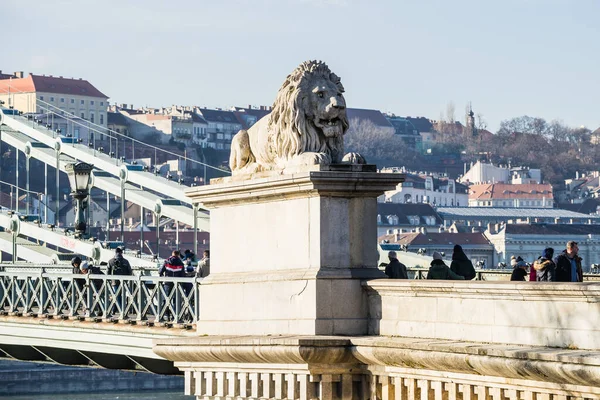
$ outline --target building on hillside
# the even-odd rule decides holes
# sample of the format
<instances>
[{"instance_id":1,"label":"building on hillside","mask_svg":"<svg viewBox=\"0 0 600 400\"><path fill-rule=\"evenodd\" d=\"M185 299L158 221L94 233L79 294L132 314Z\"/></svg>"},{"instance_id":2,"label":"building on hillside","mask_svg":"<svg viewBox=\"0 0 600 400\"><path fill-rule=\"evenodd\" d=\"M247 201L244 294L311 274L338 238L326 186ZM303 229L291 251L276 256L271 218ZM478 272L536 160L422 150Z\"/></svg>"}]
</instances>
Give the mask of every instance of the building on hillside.
<instances>
[{"instance_id":1,"label":"building on hillside","mask_svg":"<svg viewBox=\"0 0 600 400\"><path fill-rule=\"evenodd\" d=\"M388 233L394 230L410 231L422 227L439 227L443 222L442 218L438 215L432 206L428 204L396 203L384 203L378 202L377 207L377 222L378 236Z\"/></svg>"},{"instance_id":2,"label":"building on hillside","mask_svg":"<svg viewBox=\"0 0 600 400\"><path fill-rule=\"evenodd\" d=\"M408 119L391 114L386 114L385 116L394 129L394 133L402 139L404 143L410 147L415 148L420 148L421 146L422 139L416 127Z\"/></svg>"},{"instance_id":3,"label":"building on hillside","mask_svg":"<svg viewBox=\"0 0 600 400\"><path fill-rule=\"evenodd\" d=\"M258 108L251 105L249 105L248 108L238 107L232 107L231 110L235 115L242 126L242 129L248 129L254 125L259 120L267 115L271 112L271 107L267 106L259 106Z\"/></svg>"},{"instance_id":4,"label":"building on hillside","mask_svg":"<svg viewBox=\"0 0 600 400\"><path fill-rule=\"evenodd\" d=\"M600 198L588 198L580 202L576 202L558 203L557 208L571 211L583 214L587 214L600 215Z\"/></svg>"},{"instance_id":5,"label":"building on hillside","mask_svg":"<svg viewBox=\"0 0 600 400\"><path fill-rule=\"evenodd\" d=\"M24 113L44 113L49 109L61 115L69 114L86 121L105 127L107 126L107 117L108 97L86 80L51 76L30 74L26 76L21 71L6 79L0 79L0 100L4 101L6 107L12 107Z\"/></svg>"},{"instance_id":6,"label":"building on hillside","mask_svg":"<svg viewBox=\"0 0 600 400\"><path fill-rule=\"evenodd\" d=\"M236 116L233 111L218 109L197 108L195 111L202 116L204 120L208 123L207 134L207 146L219 150L229 150L231 147L231 141L233 136L242 129L242 125Z\"/></svg>"},{"instance_id":7,"label":"building on hillside","mask_svg":"<svg viewBox=\"0 0 600 400\"><path fill-rule=\"evenodd\" d=\"M565 179L564 186L557 188L555 195L556 198L559 203L570 203L574 204L581 203L590 198L596 198L600 197L600 171L594 171L587 174L584 173L580 175L577 171L574 178Z\"/></svg>"},{"instance_id":8,"label":"building on hillside","mask_svg":"<svg viewBox=\"0 0 600 400\"><path fill-rule=\"evenodd\" d=\"M113 131L124 135L129 136L130 132L129 131L129 123L125 115L121 113L117 112L112 112L108 111L107 114L107 128Z\"/></svg>"},{"instance_id":9,"label":"building on hillside","mask_svg":"<svg viewBox=\"0 0 600 400\"><path fill-rule=\"evenodd\" d=\"M444 227L447 228L454 224L461 226L473 227L474 226L484 227L488 224L506 223L507 224L530 224L535 223L562 224L600 224L600 216L596 215L589 215L562 209L542 208L504 208L496 207L492 208L488 207L437 207L436 212L443 218Z\"/></svg>"},{"instance_id":10,"label":"building on hillside","mask_svg":"<svg viewBox=\"0 0 600 400\"><path fill-rule=\"evenodd\" d=\"M352 108L347 108L347 115L350 125L350 129L354 129L359 131L359 133L366 133L370 131L376 130L384 134L388 134L392 135L396 132L393 126L379 110Z\"/></svg>"},{"instance_id":11,"label":"building on hillside","mask_svg":"<svg viewBox=\"0 0 600 400\"><path fill-rule=\"evenodd\" d=\"M502 207L525 208L554 208L554 203L553 190L551 184L507 184L497 183L495 184L481 184L469 186L469 196L468 205L471 207Z\"/></svg>"},{"instance_id":12,"label":"building on hillside","mask_svg":"<svg viewBox=\"0 0 600 400\"><path fill-rule=\"evenodd\" d=\"M408 116L404 118L412 124L412 125L417 131L421 139L422 147L429 147L436 143L438 134L433 125L431 120L427 118L423 117L414 117Z\"/></svg>"},{"instance_id":13,"label":"building on hillside","mask_svg":"<svg viewBox=\"0 0 600 400\"><path fill-rule=\"evenodd\" d=\"M468 171L465 163L465 171L463 175L459 180L460 182L468 185L490 183L508 183L517 184L538 183L542 182L540 169L532 169L525 167L513 167L500 165L496 166L490 163L484 163L478 160L474 165L472 162Z\"/></svg>"},{"instance_id":14,"label":"building on hillside","mask_svg":"<svg viewBox=\"0 0 600 400\"><path fill-rule=\"evenodd\" d=\"M592 144L596 145L600 144L600 128L597 129L591 133L590 138L591 145Z\"/></svg>"},{"instance_id":15,"label":"building on hillside","mask_svg":"<svg viewBox=\"0 0 600 400\"><path fill-rule=\"evenodd\" d=\"M600 225L576 224L569 225L543 224L500 224L490 226L484 234L494 246L499 262L504 262L508 264L512 255L520 256L527 262L531 263L539 257L544 248L551 247L555 250L555 256L565 249L567 241L572 240L577 242L584 272L589 272L591 264L600 263Z\"/></svg>"},{"instance_id":16,"label":"building on hillside","mask_svg":"<svg viewBox=\"0 0 600 400\"><path fill-rule=\"evenodd\" d=\"M385 243L388 250L400 250L404 249L411 252L417 252L421 249L425 250L427 255L431 255L436 251L445 254L445 258L450 259L455 245L461 245L466 255L472 261L474 266L481 265L490 266L495 265L496 259L494 247L483 233L469 233L431 232L425 228L420 228L419 232L397 232L378 236L378 243ZM395 248L389 246L394 244L398 246Z\"/></svg>"},{"instance_id":17,"label":"building on hillside","mask_svg":"<svg viewBox=\"0 0 600 400\"><path fill-rule=\"evenodd\" d=\"M437 176L426 174L417 174L407 173L404 182L398 184L395 190L388 191L378 198L379 202L402 203L427 203L436 206L461 206L466 207L468 203L467 187L447 177ZM388 172L401 172L392 169Z\"/></svg>"}]
</instances>

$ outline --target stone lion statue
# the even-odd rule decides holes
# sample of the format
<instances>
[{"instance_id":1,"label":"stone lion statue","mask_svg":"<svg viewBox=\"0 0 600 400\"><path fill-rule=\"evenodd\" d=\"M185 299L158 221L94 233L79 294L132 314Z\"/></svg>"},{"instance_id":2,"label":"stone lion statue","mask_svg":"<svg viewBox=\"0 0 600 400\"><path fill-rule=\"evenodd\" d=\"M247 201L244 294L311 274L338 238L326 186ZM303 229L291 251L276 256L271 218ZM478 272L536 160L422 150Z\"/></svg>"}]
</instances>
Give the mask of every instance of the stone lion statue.
<instances>
[{"instance_id":1,"label":"stone lion statue","mask_svg":"<svg viewBox=\"0 0 600 400\"><path fill-rule=\"evenodd\" d=\"M365 160L359 154L351 153L344 157L343 136L349 127L344 96L344 89L338 76L331 72L327 65L320 61L308 61L303 63L288 76L279 90L270 114L262 118L248 130L240 130L233 138L231 147L230 166L233 174L248 174L261 171L282 170L287 167L319 164L324 165L346 162L345 163L365 164Z\"/></svg>"}]
</instances>

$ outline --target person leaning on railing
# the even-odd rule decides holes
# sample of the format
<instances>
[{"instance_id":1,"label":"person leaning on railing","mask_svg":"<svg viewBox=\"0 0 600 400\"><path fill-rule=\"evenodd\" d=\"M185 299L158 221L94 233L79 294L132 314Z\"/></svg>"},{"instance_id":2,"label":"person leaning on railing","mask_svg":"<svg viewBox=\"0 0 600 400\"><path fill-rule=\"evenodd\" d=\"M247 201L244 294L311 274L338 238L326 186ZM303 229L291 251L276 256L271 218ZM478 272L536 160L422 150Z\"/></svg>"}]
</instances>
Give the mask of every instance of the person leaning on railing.
<instances>
[{"instance_id":1,"label":"person leaning on railing","mask_svg":"<svg viewBox=\"0 0 600 400\"><path fill-rule=\"evenodd\" d=\"M130 264L128 260L123 257L123 250L118 246L115 251L115 256L108 261L107 275L126 276L132 276L132 269ZM111 281L113 293L118 293L116 297L116 301L120 306L122 299L122 295L119 290L120 284L120 279L115 279Z\"/></svg>"},{"instance_id":2,"label":"person leaning on railing","mask_svg":"<svg viewBox=\"0 0 600 400\"><path fill-rule=\"evenodd\" d=\"M163 277L168 277L181 278L185 276L185 267L179 250L173 250L171 257L165 260L163 264L159 270L159 276ZM163 286L165 294L167 297L170 295L174 285L174 282L167 281L169 282L164 282ZM172 318L172 314L170 309L167 309L164 314L164 318L168 320ZM166 301L162 301L161 309L165 307Z\"/></svg>"}]
</instances>

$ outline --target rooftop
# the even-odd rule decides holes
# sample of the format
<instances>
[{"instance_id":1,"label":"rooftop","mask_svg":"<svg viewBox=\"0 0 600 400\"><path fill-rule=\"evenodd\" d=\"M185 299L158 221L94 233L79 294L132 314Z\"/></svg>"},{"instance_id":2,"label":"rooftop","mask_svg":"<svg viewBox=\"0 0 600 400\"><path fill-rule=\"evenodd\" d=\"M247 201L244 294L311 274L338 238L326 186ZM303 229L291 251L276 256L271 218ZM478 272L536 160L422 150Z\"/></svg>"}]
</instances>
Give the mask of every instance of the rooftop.
<instances>
[{"instance_id":1,"label":"rooftop","mask_svg":"<svg viewBox=\"0 0 600 400\"><path fill-rule=\"evenodd\" d=\"M600 225L578 224L559 224L561 225L553 224L507 224L505 227L507 234L531 234L564 236L566 241L568 236L573 235L579 235L600 234Z\"/></svg>"},{"instance_id":2,"label":"rooftop","mask_svg":"<svg viewBox=\"0 0 600 400\"><path fill-rule=\"evenodd\" d=\"M426 216L431 216L435 217L435 225L441 225L443 222L442 218L439 216L431 205L423 203L377 203L377 213L383 217L389 215L397 215L399 225L410 225L410 221L408 220L408 216L417 216L421 217Z\"/></svg>"},{"instance_id":3,"label":"rooftop","mask_svg":"<svg viewBox=\"0 0 600 400\"><path fill-rule=\"evenodd\" d=\"M226 123L232 123L239 124L239 122L235 115L232 111L218 110L202 108L198 110L202 115L206 121Z\"/></svg>"},{"instance_id":4,"label":"rooftop","mask_svg":"<svg viewBox=\"0 0 600 400\"><path fill-rule=\"evenodd\" d=\"M439 207L435 210L445 219L506 219L545 218L554 218L569 219L573 218L588 219L600 219L600 216L589 215L562 209L540 208L509 208L487 207Z\"/></svg>"},{"instance_id":5,"label":"rooftop","mask_svg":"<svg viewBox=\"0 0 600 400\"><path fill-rule=\"evenodd\" d=\"M480 200L493 199L497 200L508 199L553 199L553 190L551 184L513 184L497 183L495 184L477 184L469 187L470 191L469 196L470 200L475 199Z\"/></svg>"},{"instance_id":6,"label":"rooftop","mask_svg":"<svg viewBox=\"0 0 600 400\"><path fill-rule=\"evenodd\" d=\"M368 120L376 126L383 127L392 128L392 126L386 118L379 110L363 109L351 108L347 108L347 116L349 121L353 120L351 119Z\"/></svg>"},{"instance_id":7,"label":"rooftop","mask_svg":"<svg viewBox=\"0 0 600 400\"><path fill-rule=\"evenodd\" d=\"M390 243L396 243L402 245L420 246L427 245L439 245L448 246L457 244L464 245L491 245L489 241L484 235L483 233L460 233L438 232L424 233L417 232L413 233L404 233L383 235L378 238L378 242L386 240Z\"/></svg>"},{"instance_id":8,"label":"rooftop","mask_svg":"<svg viewBox=\"0 0 600 400\"><path fill-rule=\"evenodd\" d=\"M22 92L27 93L38 92L95 97L107 99L108 97L101 92L86 80L80 79L67 78L50 76L30 74L23 78L0 79L0 94L12 92Z\"/></svg>"}]
</instances>

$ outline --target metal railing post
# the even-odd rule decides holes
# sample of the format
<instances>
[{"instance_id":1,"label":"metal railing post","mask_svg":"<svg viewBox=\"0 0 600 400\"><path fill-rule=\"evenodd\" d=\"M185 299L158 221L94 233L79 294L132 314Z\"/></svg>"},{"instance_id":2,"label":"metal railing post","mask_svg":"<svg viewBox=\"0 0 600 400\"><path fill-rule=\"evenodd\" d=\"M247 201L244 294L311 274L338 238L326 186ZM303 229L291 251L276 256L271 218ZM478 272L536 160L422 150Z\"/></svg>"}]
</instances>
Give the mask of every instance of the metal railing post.
<instances>
[{"instance_id":1,"label":"metal railing post","mask_svg":"<svg viewBox=\"0 0 600 400\"><path fill-rule=\"evenodd\" d=\"M136 284L138 285L137 290L138 288L137 295L137 310L136 321L141 322L142 318L142 309L143 305L142 298L142 291L143 293L142 286L145 284L143 280L141 275L138 275L137 278Z\"/></svg>"}]
</instances>

